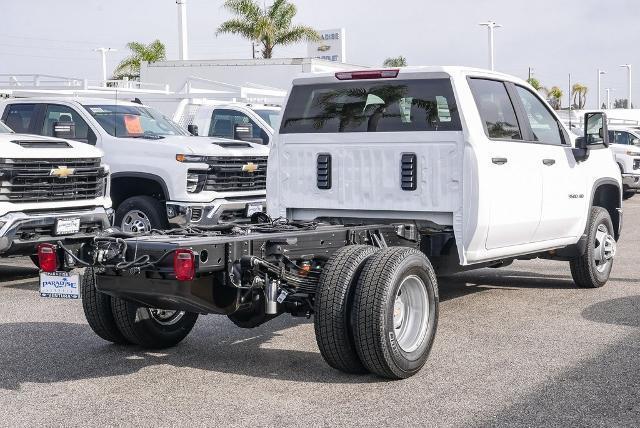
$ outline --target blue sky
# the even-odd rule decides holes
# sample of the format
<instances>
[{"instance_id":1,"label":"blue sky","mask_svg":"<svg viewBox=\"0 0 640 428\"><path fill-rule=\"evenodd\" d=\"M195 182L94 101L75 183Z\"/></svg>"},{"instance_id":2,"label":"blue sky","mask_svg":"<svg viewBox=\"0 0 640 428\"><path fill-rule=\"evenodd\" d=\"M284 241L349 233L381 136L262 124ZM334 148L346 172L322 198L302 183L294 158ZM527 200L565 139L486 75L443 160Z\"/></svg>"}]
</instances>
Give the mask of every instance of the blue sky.
<instances>
[{"instance_id":1,"label":"blue sky","mask_svg":"<svg viewBox=\"0 0 640 428\"><path fill-rule=\"evenodd\" d=\"M640 0L537 0L533 1L513 0L395 0L296 0L299 10L297 21L320 29L345 27L347 31L347 52L349 63L378 66L387 56L404 55L411 65L452 65L487 66L487 31L476 24L491 18L504 26L496 31L496 69L523 77L527 75L528 67L533 67L535 76L547 86L557 85L567 92L568 75L589 87L588 106L595 106L597 68L607 70L601 87L614 89L613 98L625 98L627 93L626 72L618 65L630 62L634 67L633 86L633 103L640 106ZM55 2L48 0L2 1L2 25L0 29L0 73L41 73L98 79L100 75L100 60L93 48L104 46L119 49L108 57L110 70L126 53L125 44L132 40L148 42L158 37L167 44L169 60L177 58L177 17L175 0L62 0ZM248 58L251 53L250 43L232 36L215 37L215 28L229 16L221 7L223 0L188 0L190 55L192 59ZM276 49L275 56L305 56L305 45Z\"/></svg>"}]
</instances>

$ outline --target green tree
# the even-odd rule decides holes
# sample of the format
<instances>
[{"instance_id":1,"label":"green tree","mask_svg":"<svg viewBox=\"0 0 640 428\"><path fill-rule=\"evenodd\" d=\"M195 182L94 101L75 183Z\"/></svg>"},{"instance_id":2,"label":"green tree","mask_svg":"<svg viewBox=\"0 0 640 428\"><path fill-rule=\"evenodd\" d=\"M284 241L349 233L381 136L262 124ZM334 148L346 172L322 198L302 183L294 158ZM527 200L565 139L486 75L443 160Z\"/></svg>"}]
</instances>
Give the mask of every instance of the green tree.
<instances>
[{"instance_id":1,"label":"green tree","mask_svg":"<svg viewBox=\"0 0 640 428\"><path fill-rule=\"evenodd\" d=\"M114 71L113 79L121 79L125 77L132 79L139 79L141 63L146 62L152 63L166 59L166 47L160 40L156 40L148 44L137 42L130 42L126 45L132 54L121 61Z\"/></svg>"},{"instance_id":2,"label":"green tree","mask_svg":"<svg viewBox=\"0 0 640 428\"><path fill-rule=\"evenodd\" d=\"M547 95L547 99L550 104L555 110L559 110L561 107L561 99L563 95L563 91L557 86L554 86L547 90L546 91Z\"/></svg>"},{"instance_id":3,"label":"green tree","mask_svg":"<svg viewBox=\"0 0 640 428\"><path fill-rule=\"evenodd\" d=\"M586 97L588 90L587 86L580 83L575 83L572 87L573 104L574 108L579 109L584 109L586 102Z\"/></svg>"},{"instance_id":4,"label":"green tree","mask_svg":"<svg viewBox=\"0 0 640 428\"><path fill-rule=\"evenodd\" d=\"M384 68L385 67L403 67L407 66L407 61L405 57L401 55L400 56L387 58L383 63Z\"/></svg>"},{"instance_id":5,"label":"green tree","mask_svg":"<svg viewBox=\"0 0 640 428\"><path fill-rule=\"evenodd\" d=\"M535 78L532 77L526 80L536 91L539 91L543 89L543 87L539 80Z\"/></svg>"},{"instance_id":6,"label":"green tree","mask_svg":"<svg viewBox=\"0 0 640 428\"><path fill-rule=\"evenodd\" d=\"M286 0L275 0L269 7L262 8L257 0L225 0L224 7L237 17L223 23L218 27L216 35L226 33L239 35L253 42L262 44L262 58L272 58L274 46L287 45L305 41L320 41L320 35L312 27L301 25L293 25L292 21L297 12L296 6Z\"/></svg>"}]
</instances>

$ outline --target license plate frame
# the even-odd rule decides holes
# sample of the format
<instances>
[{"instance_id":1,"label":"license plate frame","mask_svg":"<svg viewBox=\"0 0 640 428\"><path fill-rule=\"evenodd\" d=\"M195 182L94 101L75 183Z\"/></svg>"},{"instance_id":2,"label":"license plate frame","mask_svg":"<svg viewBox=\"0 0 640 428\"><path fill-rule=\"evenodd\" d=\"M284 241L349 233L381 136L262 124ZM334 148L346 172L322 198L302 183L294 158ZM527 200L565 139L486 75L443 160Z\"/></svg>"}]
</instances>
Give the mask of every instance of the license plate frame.
<instances>
[{"instance_id":1,"label":"license plate frame","mask_svg":"<svg viewBox=\"0 0 640 428\"><path fill-rule=\"evenodd\" d=\"M80 229L80 218L60 218L56 220L54 232L55 236L62 236L71 235L79 233Z\"/></svg>"},{"instance_id":2,"label":"license plate frame","mask_svg":"<svg viewBox=\"0 0 640 428\"><path fill-rule=\"evenodd\" d=\"M254 214L256 213L260 213L264 211L264 203L260 202L256 202L258 203L247 203L245 209L245 215L248 219L249 218Z\"/></svg>"},{"instance_id":3,"label":"license plate frame","mask_svg":"<svg viewBox=\"0 0 640 428\"><path fill-rule=\"evenodd\" d=\"M59 271L50 273L44 272L40 272L39 279L39 289L40 297L47 298L54 298L76 300L80 299L80 290L81 282L80 274L76 272L69 272Z\"/></svg>"}]
</instances>

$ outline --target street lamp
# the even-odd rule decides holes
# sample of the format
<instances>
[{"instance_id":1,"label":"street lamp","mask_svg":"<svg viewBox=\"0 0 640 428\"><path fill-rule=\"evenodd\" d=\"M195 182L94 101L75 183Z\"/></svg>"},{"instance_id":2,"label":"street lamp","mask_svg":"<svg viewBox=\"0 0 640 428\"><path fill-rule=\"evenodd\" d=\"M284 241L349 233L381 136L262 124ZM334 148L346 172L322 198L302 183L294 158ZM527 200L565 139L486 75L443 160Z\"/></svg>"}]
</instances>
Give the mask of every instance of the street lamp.
<instances>
[{"instance_id":1,"label":"street lamp","mask_svg":"<svg viewBox=\"0 0 640 428\"><path fill-rule=\"evenodd\" d=\"M601 101L601 75L607 74L606 73L606 71L598 69L597 88L597 104L596 109L600 109L602 104Z\"/></svg>"},{"instance_id":2,"label":"street lamp","mask_svg":"<svg viewBox=\"0 0 640 428\"><path fill-rule=\"evenodd\" d=\"M629 64L623 64L625 65L620 65L620 67L626 68L628 73L628 91L627 104L627 108L631 109L631 65Z\"/></svg>"},{"instance_id":3,"label":"street lamp","mask_svg":"<svg viewBox=\"0 0 640 428\"><path fill-rule=\"evenodd\" d=\"M606 107L607 109L611 109L610 95L611 93L612 92L616 90L613 88L607 88L605 89L606 93Z\"/></svg>"},{"instance_id":4,"label":"street lamp","mask_svg":"<svg viewBox=\"0 0 640 428\"><path fill-rule=\"evenodd\" d=\"M112 48L108 48L100 47L102 48L98 48L94 49L95 52L99 52L101 53L102 65L102 85L106 87L107 76L106 57L106 53L109 52L113 52L117 51L116 49Z\"/></svg>"},{"instance_id":5,"label":"street lamp","mask_svg":"<svg viewBox=\"0 0 640 428\"><path fill-rule=\"evenodd\" d=\"M496 23L491 20L477 24L481 26L486 26L488 30L488 34L489 56L489 65L491 70L494 70L494 29L502 27L502 25Z\"/></svg>"}]
</instances>

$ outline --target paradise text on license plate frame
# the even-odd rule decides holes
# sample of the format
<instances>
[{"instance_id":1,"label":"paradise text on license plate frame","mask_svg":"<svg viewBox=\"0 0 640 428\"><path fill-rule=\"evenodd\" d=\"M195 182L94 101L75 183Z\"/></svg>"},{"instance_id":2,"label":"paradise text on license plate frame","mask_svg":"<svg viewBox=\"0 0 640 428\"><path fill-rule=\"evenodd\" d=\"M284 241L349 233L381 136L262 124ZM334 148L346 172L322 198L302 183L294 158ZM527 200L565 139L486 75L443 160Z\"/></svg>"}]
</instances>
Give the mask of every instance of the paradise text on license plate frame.
<instances>
[{"instance_id":1,"label":"paradise text on license plate frame","mask_svg":"<svg viewBox=\"0 0 640 428\"><path fill-rule=\"evenodd\" d=\"M250 218L253 214L261 212L263 212L264 208L264 204L261 202L257 202L259 203L248 203L246 206L246 217Z\"/></svg>"},{"instance_id":2,"label":"paradise text on license plate frame","mask_svg":"<svg viewBox=\"0 0 640 428\"><path fill-rule=\"evenodd\" d=\"M80 231L80 218L61 218L56 220L55 229L55 235L58 236L75 234Z\"/></svg>"},{"instance_id":3,"label":"paradise text on license plate frame","mask_svg":"<svg viewBox=\"0 0 640 428\"><path fill-rule=\"evenodd\" d=\"M78 273L58 272L47 273L42 271L40 274L40 296L47 298L78 299L80 298L80 276Z\"/></svg>"}]
</instances>

